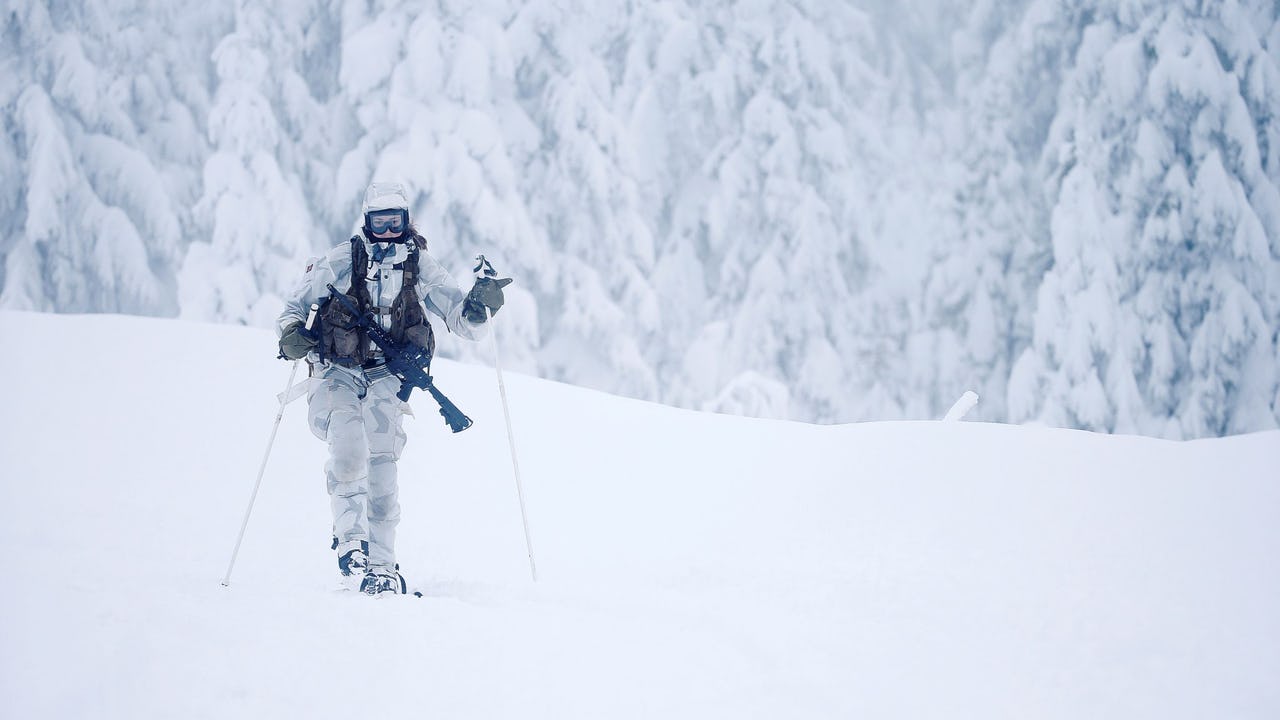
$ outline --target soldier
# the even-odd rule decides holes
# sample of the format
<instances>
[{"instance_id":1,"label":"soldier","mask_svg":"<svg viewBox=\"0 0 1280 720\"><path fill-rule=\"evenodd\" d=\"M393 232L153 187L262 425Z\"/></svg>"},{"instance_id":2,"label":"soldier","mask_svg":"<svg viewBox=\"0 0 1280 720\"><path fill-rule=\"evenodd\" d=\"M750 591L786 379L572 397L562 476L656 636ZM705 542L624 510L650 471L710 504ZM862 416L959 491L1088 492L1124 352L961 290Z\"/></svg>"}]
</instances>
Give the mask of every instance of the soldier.
<instances>
[{"instance_id":1,"label":"soldier","mask_svg":"<svg viewBox=\"0 0 1280 720\"><path fill-rule=\"evenodd\" d=\"M489 312L496 312L503 304L502 284L481 278L465 295L447 271L426 253L426 243L410 222L407 194L400 184L372 183L364 195L362 232L308 265L302 281L289 298L277 324L281 356L291 360L306 357L311 370L308 417L311 432L330 446L325 472L333 519L333 545L341 574L367 594L403 593L406 587L395 559L395 533L400 516L396 465L406 441L401 421L410 407L396 397L400 381L388 371L380 349L370 341L341 303L329 301L328 285L343 289L362 313L371 312L397 343L413 343L431 353L435 345L427 310L442 319L449 331L471 340L481 339ZM306 333L303 323L313 302L321 305L318 334Z\"/></svg>"}]
</instances>

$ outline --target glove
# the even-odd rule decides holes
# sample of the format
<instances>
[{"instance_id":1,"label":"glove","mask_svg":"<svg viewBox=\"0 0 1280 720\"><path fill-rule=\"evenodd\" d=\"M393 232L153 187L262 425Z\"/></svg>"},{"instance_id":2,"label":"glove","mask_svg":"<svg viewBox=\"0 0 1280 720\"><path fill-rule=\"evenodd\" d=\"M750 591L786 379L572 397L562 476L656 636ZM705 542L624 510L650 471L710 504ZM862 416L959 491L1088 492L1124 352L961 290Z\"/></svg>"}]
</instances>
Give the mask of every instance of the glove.
<instances>
[{"instance_id":1,"label":"glove","mask_svg":"<svg viewBox=\"0 0 1280 720\"><path fill-rule=\"evenodd\" d=\"M497 279L486 277L476 279L474 286L466 297L463 307L463 316L472 323L480 324L487 320L486 308L495 316L504 303L504 296L502 288L514 281L510 278Z\"/></svg>"},{"instance_id":2,"label":"glove","mask_svg":"<svg viewBox=\"0 0 1280 720\"><path fill-rule=\"evenodd\" d=\"M285 328L279 342L280 354L283 359L296 360L306 356L308 352L315 348L318 343L317 339L305 330L303 321L296 321Z\"/></svg>"}]
</instances>

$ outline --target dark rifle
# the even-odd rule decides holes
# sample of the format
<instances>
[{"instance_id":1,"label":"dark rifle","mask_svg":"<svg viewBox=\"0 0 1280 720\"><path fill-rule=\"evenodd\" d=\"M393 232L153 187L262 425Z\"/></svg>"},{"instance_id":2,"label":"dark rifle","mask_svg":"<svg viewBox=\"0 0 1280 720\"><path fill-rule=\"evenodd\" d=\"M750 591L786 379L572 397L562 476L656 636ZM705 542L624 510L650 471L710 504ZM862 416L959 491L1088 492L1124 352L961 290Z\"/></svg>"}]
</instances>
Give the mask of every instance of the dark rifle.
<instances>
[{"instance_id":1,"label":"dark rifle","mask_svg":"<svg viewBox=\"0 0 1280 720\"><path fill-rule=\"evenodd\" d=\"M338 301L355 317L360 328L364 329L370 340L382 350L388 370L402 381L397 396L400 400L407 402L414 388L426 389L440 406L440 413L454 433L461 432L472 425L472 421L443 394L436 388L428 371L431 357L425 350L410 343L397 343L378 323L371 312L362 314L349 297L339 291L330 283L328 287L332 299Z\"/></svg>"}]
</instances>

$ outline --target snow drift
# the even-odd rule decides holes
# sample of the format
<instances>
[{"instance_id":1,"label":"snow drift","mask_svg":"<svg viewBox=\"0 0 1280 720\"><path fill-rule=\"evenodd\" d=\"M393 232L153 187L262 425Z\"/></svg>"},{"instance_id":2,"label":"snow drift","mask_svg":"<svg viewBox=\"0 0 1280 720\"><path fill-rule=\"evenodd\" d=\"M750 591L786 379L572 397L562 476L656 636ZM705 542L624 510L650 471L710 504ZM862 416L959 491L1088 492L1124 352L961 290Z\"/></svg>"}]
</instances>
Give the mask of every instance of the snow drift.
<instances>
[{"instance_id":1,"label":"snow drift","mask_svg":"<svg viewBox=\"0 0 1280 720\"><path fill-rule=\"evenodd\" d=\"M0 536L12 572L0 612L0 701L5 717L187 718L396 716L561 718L572 717L1275 717L1280 711L1280 573L1278 432L1185 443L992 424L917 422L816 426L693 413L515 375L508 382L541 582L530 583L493 369L438 361L436 381L477 424L451 436L427 398L416 396L402 472L401 564L426 597L376 600L336 591L322 474L324 447L307 433L300 405L288 408L230 589L219 585L287 373L269 333L254 329L113 316L63 316L2 312L0 372L8 379L0 473L7 510Z\"/></svg>"}]
</instances>

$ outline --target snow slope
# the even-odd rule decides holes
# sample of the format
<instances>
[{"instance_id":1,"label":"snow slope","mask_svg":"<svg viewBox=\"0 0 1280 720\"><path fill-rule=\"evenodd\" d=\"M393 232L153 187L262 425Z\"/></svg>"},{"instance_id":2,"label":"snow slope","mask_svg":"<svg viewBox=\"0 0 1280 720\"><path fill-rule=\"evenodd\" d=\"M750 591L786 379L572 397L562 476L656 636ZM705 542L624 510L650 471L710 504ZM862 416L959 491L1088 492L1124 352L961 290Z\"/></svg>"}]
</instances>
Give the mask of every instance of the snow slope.
<instances>
[{"instance_id":1,"label":"snow slope","mask_svg":"<svg viewBox=\"0 0 1280 720\"><path fill-rule=\"evenodd\" d=\"M1275 717L1280 714L1280 479L1280 431L1185 443L991 424L913 422L815 426L693 413L514 375L507 377L541 581L530 583L493 370L439 361L437 382L477 423L454 437L418 395L402 472L401 563L428 597L376 600L336 591L322 474L323 446L306 431L301 403L288 408L230 589L219 586L288 369L263 330L152 319L2 312L0 376L8 378L0 454L6 513L0 536L11 571L0 609L0 716L18 718L316 718L370 716L473 718L1018 717Z\"/></svg>"}]
</instances>

